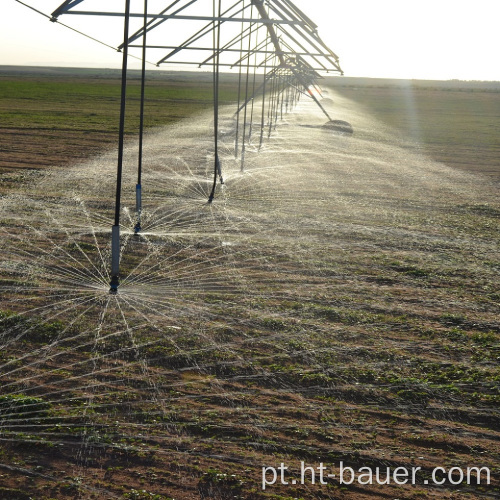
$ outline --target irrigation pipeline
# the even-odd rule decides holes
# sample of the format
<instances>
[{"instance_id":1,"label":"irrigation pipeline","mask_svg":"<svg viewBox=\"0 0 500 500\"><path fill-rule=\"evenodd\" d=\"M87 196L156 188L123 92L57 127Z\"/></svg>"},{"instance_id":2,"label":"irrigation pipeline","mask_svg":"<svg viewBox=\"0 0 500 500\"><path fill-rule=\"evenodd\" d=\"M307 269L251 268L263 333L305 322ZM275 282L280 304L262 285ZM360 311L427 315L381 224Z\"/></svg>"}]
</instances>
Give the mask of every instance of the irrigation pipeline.
<instances>
[{"instance_id":1,"label":"irrigation pipeline","mask_svg":"<svg viewBox=\"0 0 500 500\"><path fill-rule=\"evenodd\" d=\"M341 72L337 57L323 43L317 34L316 25L289 1L237 0L228 8L223 8L223 0L213 0L211 14L196 11L196 15L186 15L197 0L176 0L158 14L149 14L148 1L144 0L144 13L131 13L131 0L126 0L124 13L114 12L71 11L75 6L83 2L66 0L50 17L20 1L16 1L55 22L59 22L58 17L63 14L114 16L124 16L124 39L118 50L123 52L117 175L114 224L112 228L112 255L110 293L116 293L119 285L120 250L120 221L127 80L127 64L130 48L140 46L131 44L142 36L142 57L135 57L141 60L141 85L138 164L136 191L136 218L135 233L141 232L142 200L142 187L146 70L146 53L148 48L163 48L171 50L155 66L165 63L212 65L213 79L214 152L213 179L207 202L212 203L215 197L218 181L224 185L219 147L220 71L223 66L238 67L238 105L235 115L234 158L240 157L240 171L244 171L247 145L251 144L254 127L255 100L261 98L260 132L258 150L262 148L265 131L268 139L286 113L293 109L302 93L312 98L331 122L331 118L312 90L319 91L315 84L316 69L325 69ZM178 45L147 45L147 33L169 20L188 19L209 22ZM177 55L188 50L212 50L212 55L201 62L174 60ZM225 23L240 23L239 35L232 34L229 41L222 43L221 26ZM129 36L130 20L141 17L143 21L142 27ZM230 64L220 60L223 53L227 57L236 52L240 54L237 61ZM211 34L212 44L202 45ZM261 29L266 30L264 39L258 35ZM201 47L192 46L201 41Z\"/></svg>"}]
</instances>

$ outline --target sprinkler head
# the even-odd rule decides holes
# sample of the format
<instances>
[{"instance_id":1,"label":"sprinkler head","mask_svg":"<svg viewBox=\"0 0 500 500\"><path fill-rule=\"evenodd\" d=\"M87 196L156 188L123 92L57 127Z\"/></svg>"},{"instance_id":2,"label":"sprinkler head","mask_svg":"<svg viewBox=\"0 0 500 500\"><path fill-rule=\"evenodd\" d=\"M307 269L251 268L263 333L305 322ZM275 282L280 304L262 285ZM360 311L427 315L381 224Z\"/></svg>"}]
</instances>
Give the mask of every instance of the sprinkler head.
<instances>
[{"instance_id":1,"label":"sprinkler head","mask_svg":"<svg viewBox=\"0 0 500 500\"><path fill-rule=\"evenodd\" d=\"M137 234L141 231L142 227L141 229L141 226L139 222L135 225L134 229L134 233Z\"/></svg>"},{"instance_id":2,"label":"sprinkler head","mask_svg":"<svg viewBox=\"0 0 500 500\"><path fill-rule=\"evenodd\" d=\"M342 135L353 135L353 129L351 124L345 121L341 120L331 120L324 124L323 128L336 132Z\"/></svg>"},{"instance_id":3,"label":"sprinkler head","mask_svg":"<svg viewBox=\"0 0 500 500\"><path fill-rule=\"evenodd\" d=\"M116 294L118 293L119 279L117 275L113 275L110 282L110 288L109 293L112 294Z\"/></svg>"}]
</instances>

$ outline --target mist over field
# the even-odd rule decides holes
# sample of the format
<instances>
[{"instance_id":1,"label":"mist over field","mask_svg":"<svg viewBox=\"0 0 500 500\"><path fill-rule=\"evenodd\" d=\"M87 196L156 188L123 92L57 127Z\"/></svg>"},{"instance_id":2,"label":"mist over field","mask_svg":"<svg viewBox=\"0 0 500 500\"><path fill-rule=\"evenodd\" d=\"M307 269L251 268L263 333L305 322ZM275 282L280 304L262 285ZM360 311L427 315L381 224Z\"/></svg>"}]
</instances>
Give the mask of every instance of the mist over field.
<instances>
[{"instance_id":1,"label":"mist over field","mask_svg":"<svg viewBox=\"0 0 500 500\"><path fill-rule=\"evenodd\" d=\"M0 496L7 498L284 498L450 498L492 498L499 495L499 263L498 140L494 120L499 91L395 87L357 81L342 85L326 81L318 98L332 116L352 124L354 135L340 135L323 126L326 118L313 101L304 97L270 129L259 149L260 122L247 120L254 129L245 149L245 165L233 155L236 130L233 105L221 107L219 143L224 184L218 186L213 204L207 204L212 182L213 113L186 98L162 127L162 87L153 90L158 116L145 137L142 232L134 235L137 143L131 132L126 143L122 206L121 281L118 295L109 295L110 240L116 172L116 151L106 142L88 158L68 159L35 170L36 161L1 174L4 184L0 204L1 229L0 380ZM417 485L318 484L274 485L262 490L262 467L290 464L290 478L300 478L300 461L314 467L322 463L374 468L420 467ZM491 485L426 484L434 468L488 467L491 471ZM11 137L18 141L24 128L12 118L22 96L9 96ZM111 134L94 108L74 119L95 121L100 134ZM65 114L79 100L89 102L85 86L57 111ZM67 124L54 125L54 134L64 135ZM168 82L179 93L187 82ZM57 156L50 143L39 152ZM226 99L235 99L228 82Z\"/></svg>"}]
</instances>

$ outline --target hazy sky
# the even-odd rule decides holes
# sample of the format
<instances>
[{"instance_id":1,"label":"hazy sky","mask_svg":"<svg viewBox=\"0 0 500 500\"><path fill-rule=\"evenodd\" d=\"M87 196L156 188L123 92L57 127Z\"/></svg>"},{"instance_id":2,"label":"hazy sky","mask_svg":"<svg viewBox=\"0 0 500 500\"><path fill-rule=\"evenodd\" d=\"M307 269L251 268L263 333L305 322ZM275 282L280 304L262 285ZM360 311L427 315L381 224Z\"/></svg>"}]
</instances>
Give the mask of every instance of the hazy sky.
<instances>
[{"instance_id":1,"label":"hazy sky","mask_svg":"<svg viewBox=\"0 0 500 500\"><path fill-rule=\"evenodd\" d=\"M314 0L295 0L295 4L318 24L320 36L340 58L341 64L347 76L435 79L500 80L500 65L498 61L498 49L500 45L500 0ZM0 19L0 39L2 48L0 64L99 67L120 67L121 56L112 50L90 41L40 16L13 0L0 0L3 7ZM80 16L62 16L61 21L95 35L112 46L118 45L123 37L120 19L106 20L106 26L98 20ZM22 0L49 15L63 0ZM118 10L123 10L124 0L106 0ZM169 2L165 0L161 4L166 6Z\"/></svg>"}]
</instances>

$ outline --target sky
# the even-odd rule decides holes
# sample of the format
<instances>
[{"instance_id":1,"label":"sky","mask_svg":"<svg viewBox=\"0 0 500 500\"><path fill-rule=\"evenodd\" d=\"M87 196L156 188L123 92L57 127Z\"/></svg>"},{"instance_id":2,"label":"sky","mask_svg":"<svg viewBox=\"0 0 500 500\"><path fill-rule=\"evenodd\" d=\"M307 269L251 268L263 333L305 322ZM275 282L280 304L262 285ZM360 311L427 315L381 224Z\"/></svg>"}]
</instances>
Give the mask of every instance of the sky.
<instances>
[{"instance_id":1,"label":"sky","mask_svg":"<svg viewBox=\"0 0 500 500\"><path fill-rule=\"evenodd\" d=\"M317 24L320 36L337 55L346 76L448 80L500 80L500 66L498 62L500 5L499 0L343 0L294 0L295 4ZM0 40L1 46L0 65L25 65L120 68L121 55L58 25L12 0L1 0L2 12L0 19ZM63 16L60 21L93 35L115 47L121 42L123 30L119 19L105 20L80 16ZM22 0L49 15L63 0ZM124 0L106 0L122 11ZM166 6L170 2L155 0ZM138 63L131 62L131 67L138 67Z\"/></svg>"}]
</instances>

